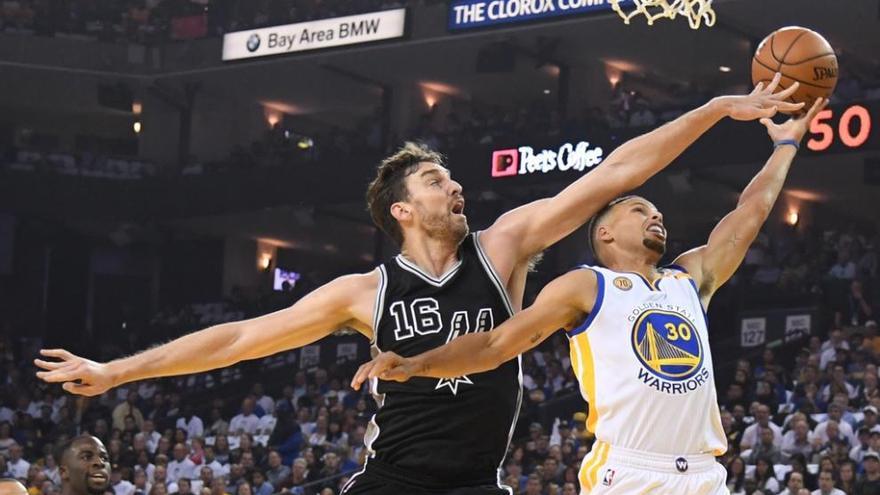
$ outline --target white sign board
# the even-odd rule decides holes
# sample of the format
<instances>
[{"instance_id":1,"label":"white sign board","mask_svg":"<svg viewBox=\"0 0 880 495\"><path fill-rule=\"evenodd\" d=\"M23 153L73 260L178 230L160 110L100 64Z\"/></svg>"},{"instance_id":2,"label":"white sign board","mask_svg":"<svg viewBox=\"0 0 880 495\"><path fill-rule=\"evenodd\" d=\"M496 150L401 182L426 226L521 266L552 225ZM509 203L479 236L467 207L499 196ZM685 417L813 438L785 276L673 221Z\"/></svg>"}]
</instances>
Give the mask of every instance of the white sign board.
<instances>
[{"instance_id":1,"label":"white sign board","mask_svg":"<svg viewBox=\"0 0 880 495\"><path fill-rule=\"evenodd\" d=\"M766 325L767 321L765 317L758 317L754 318L743 318L741 325L741 347L755 347L763 345L766 339Z\"/></svg>"},{"instance_id":2,"label":"white sign board","mask_svg":"<svg viewBox=\"0 0 880 495\"><path fill-rule=\"evenodd\" d=\"M228 33L224 35L222 60L226 61L267 56L272 55L371 42L402 37L404 33L406 8L341 17Z\"/></svg>"}]
</instances>

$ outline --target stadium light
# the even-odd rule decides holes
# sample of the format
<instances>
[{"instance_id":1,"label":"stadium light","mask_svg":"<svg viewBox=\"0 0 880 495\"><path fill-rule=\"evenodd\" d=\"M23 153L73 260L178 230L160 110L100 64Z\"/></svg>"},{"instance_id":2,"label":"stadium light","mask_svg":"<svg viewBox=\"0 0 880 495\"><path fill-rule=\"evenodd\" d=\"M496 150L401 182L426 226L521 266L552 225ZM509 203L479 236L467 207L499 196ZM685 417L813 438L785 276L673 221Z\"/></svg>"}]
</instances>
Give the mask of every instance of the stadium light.
<instances>
[{"instance_id":1,"label":"stadium light","mask_svg":"<svg viewBox=\"0 0 880 495\"><path fill-rule=\"evenodd\" d=\"M133 131L137 134L139 134L141 132L142 128L141 122L137 121L136 120L133 124Z\"/></svg>"}]
</instances>

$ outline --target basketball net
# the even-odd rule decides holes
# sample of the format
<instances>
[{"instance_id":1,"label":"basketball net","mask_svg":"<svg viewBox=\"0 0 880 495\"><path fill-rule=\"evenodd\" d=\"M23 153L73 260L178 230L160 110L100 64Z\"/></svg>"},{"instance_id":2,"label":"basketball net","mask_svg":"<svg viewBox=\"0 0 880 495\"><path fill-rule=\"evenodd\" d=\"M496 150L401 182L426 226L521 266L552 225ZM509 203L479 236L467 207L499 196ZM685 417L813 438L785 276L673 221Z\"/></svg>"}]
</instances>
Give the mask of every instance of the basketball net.
<instances>
[{"instance_id":1,"label":"basketball net","mask_svg":"<svg viewBox=\"0 0 880 495\"><path fill-rule=\"evenodd\" d=\"M698 29L703 23L708 27L714 26L717 17L711 6L713 0L631 0L634 8L626 12L620 3L630 3L626 0L610 0L613 8L628 25L632 18L641 15L645 17L648 25L653 25L655 20L663 18L674 19L679 15L687 17L691 28Z\"/></svg>"}]
</instances>

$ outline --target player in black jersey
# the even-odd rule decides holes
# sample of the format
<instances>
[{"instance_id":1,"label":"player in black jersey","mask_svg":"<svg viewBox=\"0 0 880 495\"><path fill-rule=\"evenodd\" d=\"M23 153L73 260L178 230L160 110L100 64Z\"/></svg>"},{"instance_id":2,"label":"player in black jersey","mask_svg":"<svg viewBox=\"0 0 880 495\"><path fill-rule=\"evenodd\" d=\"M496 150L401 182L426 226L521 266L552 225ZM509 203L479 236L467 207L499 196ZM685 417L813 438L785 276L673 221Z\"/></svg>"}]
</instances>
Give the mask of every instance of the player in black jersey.
<instances>
[{"instance_id":1,"label":"player in black jersey","mask_svg":"<svg viewBox=\"0 0 880 495\"><path fill-rule=\"evenodd\" d=\"M366 196L374 222L400 245L401 254L369 273L343 276L313 291L289 308L254 319L214 326L129 357L106 363L93 362L60 349L40 351L52 360L34 360L43 370L37 376L48 382L61 382L68 392L92 396L121 384L149 378L201 372L307 345L345 326L359 330L379 350L410 356L438 346L464 333L490 330L521 308L528 263L533 256L572 232L612 199L637 187L662 169L725 115L742 121L771 116L778 110L793 110L784 93L720 97L651 132L619 146L602 164L551 198L539 200L506 213L484 231L469 235L462 187L452 179L439 154L410 143L382 162ZM510 493L499 482L499 469L508 445L520 398L519 363L517 358L491 372L445 380L418 379L406 384L387 383L371 385L381 409L372 420L365 442L370 454L364 470L353 477L343 491L347 494L475 494Z\"/></svg>"}]
</instances>

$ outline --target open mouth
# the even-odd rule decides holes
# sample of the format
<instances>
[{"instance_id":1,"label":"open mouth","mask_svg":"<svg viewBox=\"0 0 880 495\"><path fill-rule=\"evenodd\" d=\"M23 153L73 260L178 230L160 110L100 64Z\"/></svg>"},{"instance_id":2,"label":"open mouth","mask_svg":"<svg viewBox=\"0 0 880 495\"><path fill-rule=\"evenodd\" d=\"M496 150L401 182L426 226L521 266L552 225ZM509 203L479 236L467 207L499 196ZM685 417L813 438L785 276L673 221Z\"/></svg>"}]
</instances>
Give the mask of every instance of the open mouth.
<instances>
[{"instance_id":1,"label":"open mouth","mask_svg":"<svg viewBox=\"0 0 880 495\"><path fill-rule=\"evenodd\" d=\"M660 225L658 224L652 224L646 229L647 231L655 234L662 238L666 239L666 232L664 228Z\"/></svg>"},{"instance_id":2,"label":"open mouth","mask_svg":"<svg viewBox=\"0 0 880 495\"><path fill-rule=\"evenodd\" d=\"M464 200L456 202L452 207L452 210L451 210L453 214L463 214L464 208Z\"/></svg>"},{"instance_id":3,"label":"open mouth","mask_svg":"<svg viewBox=\"0 0 880 495\"><path fill-rule=\"evenodd\" d=\"M88 476L89 479L97 483L106 483L108 479L107 475L103 473L95 473Z\"/></svg>"}]
</instances>

